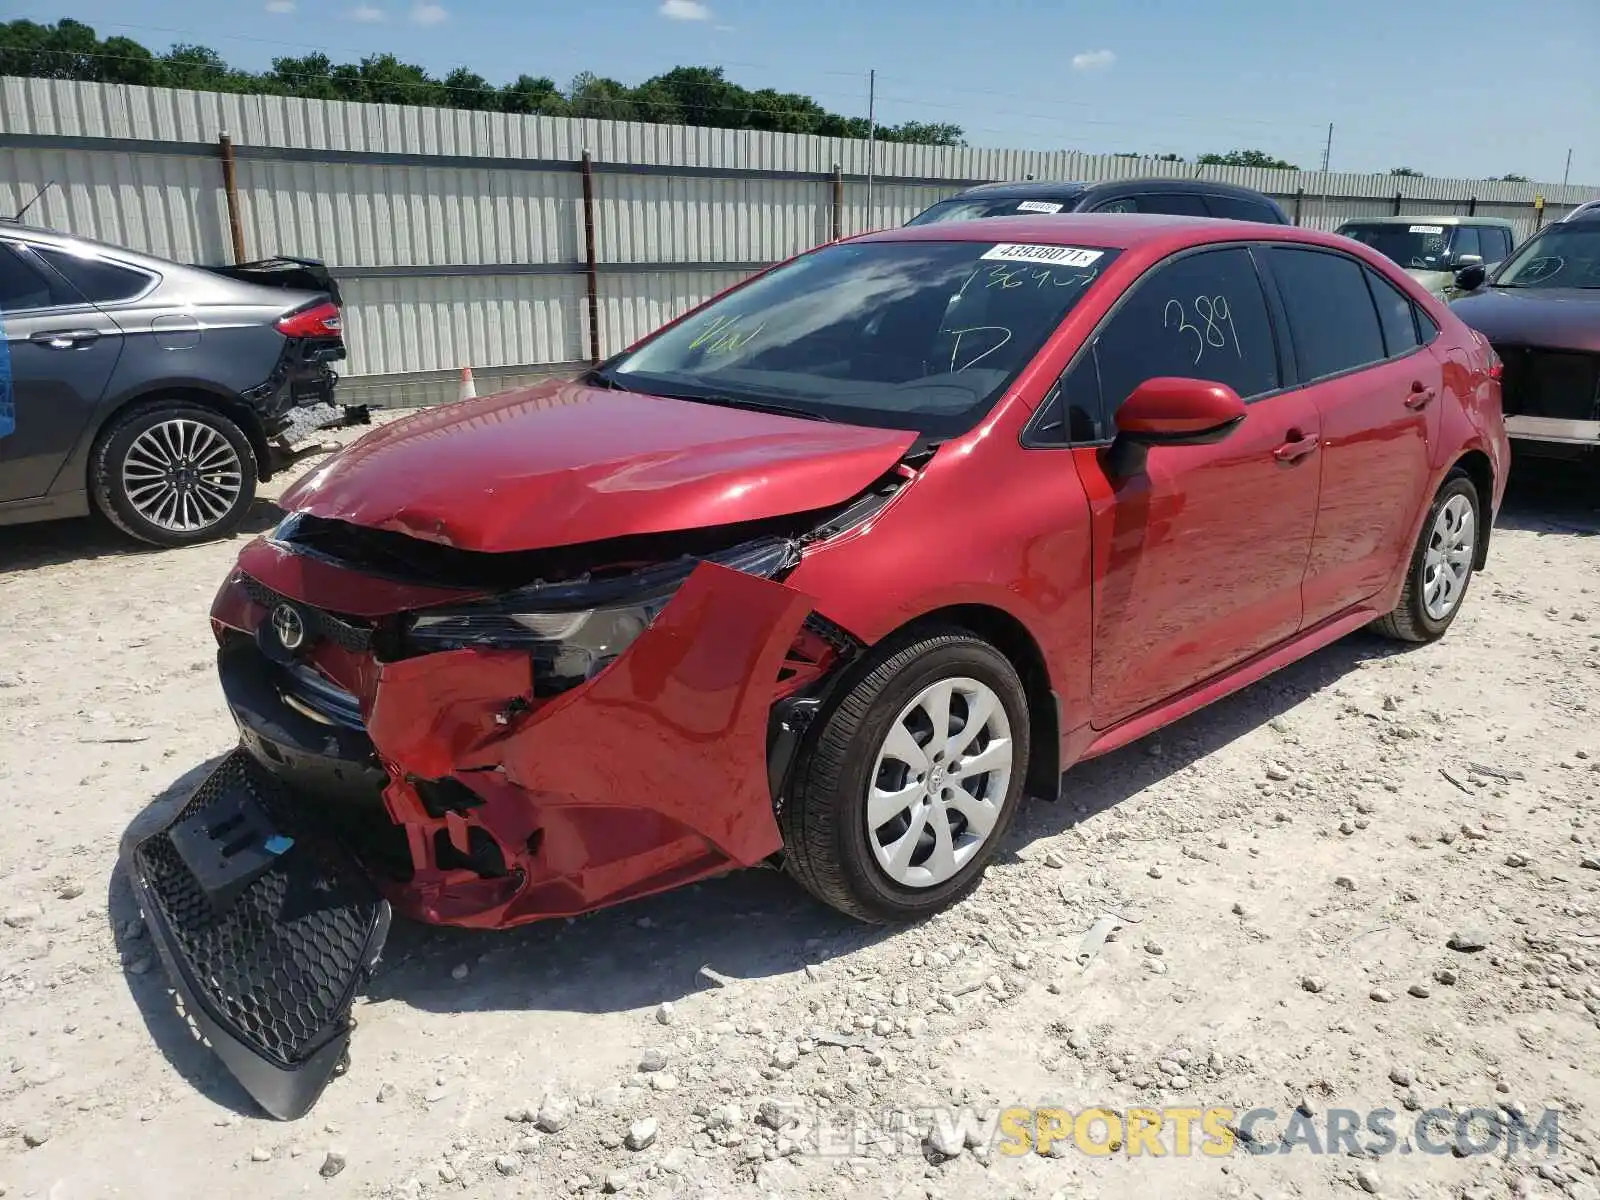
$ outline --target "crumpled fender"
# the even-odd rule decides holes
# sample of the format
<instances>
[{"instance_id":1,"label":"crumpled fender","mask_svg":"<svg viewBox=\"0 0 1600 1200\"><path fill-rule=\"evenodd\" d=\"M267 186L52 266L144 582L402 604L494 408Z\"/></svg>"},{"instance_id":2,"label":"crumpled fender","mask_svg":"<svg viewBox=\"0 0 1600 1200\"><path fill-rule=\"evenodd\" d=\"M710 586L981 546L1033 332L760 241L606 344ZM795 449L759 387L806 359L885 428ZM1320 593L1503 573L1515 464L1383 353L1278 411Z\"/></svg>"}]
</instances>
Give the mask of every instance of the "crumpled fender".
<instances>
[{"instance_id":1,"label":"crumpled fender","mask_svg":"<svg viewBox=\"0 0 1600 1200\"><path fill-rule=\"evenodd\" d=\"M404 774L430 779L496 768L534 806L602 806L649 810L698 835L734 864L752 866L781 848L766 775L766 742L770 710L784 657L812 606L811 599L783 585L710 563L701 563L646 631L598 678L546 702L534 701L529 658L512 650L471 650L437 653L383 665L367 720L370 738L383 758ZM485 813L482 824L498 823L506 814Z\"/></svg>"}]
</instances>

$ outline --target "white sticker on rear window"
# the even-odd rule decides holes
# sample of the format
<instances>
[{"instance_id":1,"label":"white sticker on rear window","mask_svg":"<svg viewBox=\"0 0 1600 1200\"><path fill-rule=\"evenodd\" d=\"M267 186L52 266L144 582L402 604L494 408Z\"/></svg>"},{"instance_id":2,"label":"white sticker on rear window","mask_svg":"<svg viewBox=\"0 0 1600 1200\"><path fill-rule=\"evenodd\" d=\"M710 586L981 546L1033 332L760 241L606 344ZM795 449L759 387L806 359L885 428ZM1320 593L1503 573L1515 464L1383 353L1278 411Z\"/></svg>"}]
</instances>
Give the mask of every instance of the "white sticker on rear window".
<instances>
[{"instance_id":1,"label":"white sticker on rear window","mask_svg":"<svg viewBox=\"0 0 1600 1200\"><path fill-rule=\"evenodd\" d=\"M1408 228L1410 233L1431 234L1441 234L1445 231L1442 226L1434 225L1412 225Z\"/></svg>"},{"instance_id":2,"label":"white sticker on rear window","mask_svg":"<svg viewBox=\"0 0 1600 1200\"><path fill-rule=\"evenodd\" d=\"M1076 267L1088 267L1103 256L1103 251L1066 246L1027 244L1008 244L1002 243L994 246L982 255L982 259L991 260L1043 263Z\"/></svg>"},{"instance_id":3,"label":"white sticker on rear window","mask_svg":"<svg viewBox=\"0 0 1600 1200\"><path fill-rule=\"evenodd\" d=\"M1060 212L1064 206L1062 203L1054 202L1025 200L1018 204L1017 211L1022 212L1051 214Z\"/></svg>"}]
</instances>

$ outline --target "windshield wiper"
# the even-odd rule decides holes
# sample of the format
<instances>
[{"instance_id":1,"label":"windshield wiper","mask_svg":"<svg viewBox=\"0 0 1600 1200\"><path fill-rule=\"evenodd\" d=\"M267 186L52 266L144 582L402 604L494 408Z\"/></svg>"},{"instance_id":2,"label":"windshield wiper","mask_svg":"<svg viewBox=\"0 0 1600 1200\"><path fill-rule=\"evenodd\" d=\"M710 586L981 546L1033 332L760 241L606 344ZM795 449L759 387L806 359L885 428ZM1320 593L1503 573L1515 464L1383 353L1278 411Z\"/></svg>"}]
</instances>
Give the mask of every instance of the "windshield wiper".
<instances>
[{"instance_id":1,"label":"windshield wiper","mask_svg":"<svg viewBox=\"0 0 1600 1200\"><path fill-rule=\"evenodd\" d=\"M809 409L762 400L755 400L718 393L695 393L670 394L670 398L712 404L725 407L738 408L829 423L834 419Z\"/></svg>"}]
</instances>

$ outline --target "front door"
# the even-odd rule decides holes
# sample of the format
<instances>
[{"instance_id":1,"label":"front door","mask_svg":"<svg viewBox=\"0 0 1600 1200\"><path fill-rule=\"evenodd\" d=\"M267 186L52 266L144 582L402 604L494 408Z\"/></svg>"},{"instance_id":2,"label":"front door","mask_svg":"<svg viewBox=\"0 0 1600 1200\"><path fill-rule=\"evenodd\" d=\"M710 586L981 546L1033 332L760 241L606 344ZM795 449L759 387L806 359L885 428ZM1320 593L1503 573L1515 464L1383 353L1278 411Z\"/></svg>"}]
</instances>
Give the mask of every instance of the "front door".
<instances>
[{"instance_id":1,"label":"front door","mask_svg":"<svg viewBox=\"0 0 1600 1200\"><path fill-rule=\"evenodd\" d=\"M121 352L122 332L110 318L85 300L19 242L0 240L0 325L7 342L12 376L14 429L0 440L0 502L33 498L45 494L95 412Z\"/></svg>"},{"instance_id":2,"label":"front door","mask_svg":"<svg viewBox=\"0 0 1600 1200\"><path fill-rule=\"evenodd\" d=\"M1143 471L1121 479L1108 473L1104 449L1077 449L1073 454L1091 503L1094 549L1092 682L1093 725L1103 729L1165 700L1294 635L1302 623L1301 584L1318 506L1320 429L1315 405L1303 395L1280 392L1283 376L1276 340L1251 249L1229 246L1182 255L1149 272L1112 316L1072 371L1097 371L1106 419L1142 380L1166 375L1225 382L1250 404L1247 417L1225 441L1207 446L1153 448Z\"/></svg>"}]
</instances>

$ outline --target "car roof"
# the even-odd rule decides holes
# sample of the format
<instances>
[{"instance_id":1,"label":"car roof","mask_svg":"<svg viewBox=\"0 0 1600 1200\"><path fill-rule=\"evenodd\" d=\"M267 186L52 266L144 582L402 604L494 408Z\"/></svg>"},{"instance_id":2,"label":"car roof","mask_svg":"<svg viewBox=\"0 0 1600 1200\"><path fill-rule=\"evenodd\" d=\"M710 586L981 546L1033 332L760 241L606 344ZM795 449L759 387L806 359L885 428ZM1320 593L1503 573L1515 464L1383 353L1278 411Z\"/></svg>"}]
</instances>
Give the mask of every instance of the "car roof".
<instances>
[{"instance_id":1,"label":"car roof","mask_svg":"<svg viewBox=\"0 0 1600 1200\"><path fill-rule=\"evenodd\" d=\"M1224 194L1260 200L1265 194L1250 188L1222 181L1193 177L1163 177L1137 177L1104 181L1006 181L982 184L967 189L950 198L1025 198L1029 197L1050 198L1080 197L1086 193L1113 190L1158 194L1201 190L1214 194Z\"/></svg>"},{"instance_id":2,"label":"car roof","mask_svg":"<svg viewBox=\"0 0 1600 1200\"><path fill-rule=\"evenodd\" d=\"M1351 240L1305 227L1207 217L1118 213L1067 213L1044 216L1003 216L886 229L849 240L853 242L912 241L960 241L1079 246L1092 248L1130 250L1146 248L1162 253L1198 244L1271 240L1301 243L1349 252Z\"/></svg>"},{"instance_id":3,"label":"car roof","mask_svg":"<svg viewBox=\"0 0 1600 1200\"><path fill-rule=\"evenodd\" d=\"M158 275L188 268L176 262L125 248L121 246L47 228L20 224L12 221L0 220L0 236L15 234L25 241L36 241L58 246L75 246L103 254L110 259L141 268Z\"/></svg>"},{"instance_id":4,"label":"car roof","mask_svg":"<svg viewBox=\"0 0 1600 1200\"><path fill-rule=\"evenodd\" d=\"M1515 230L1515 223L1503 218L1472 216L1456 214L1423 214L1419 215L1382 216L1350 218L1340 224L1340 228L1356 225L1400 225L1425 224L1449 226L1470 224L1491 226Z\"/></svg>"}]
</instances>

